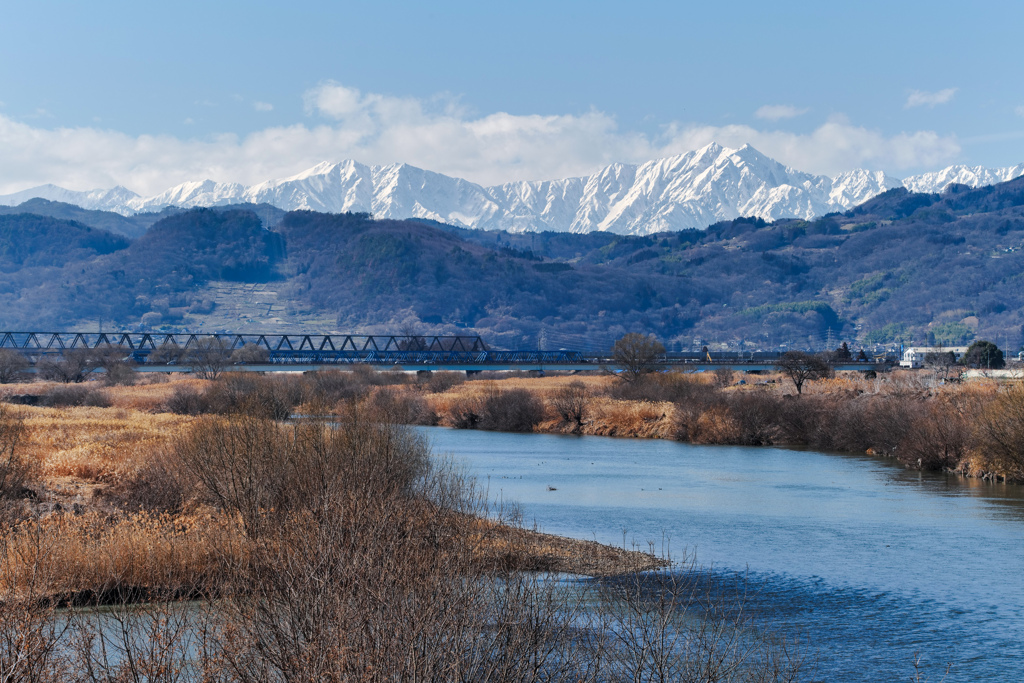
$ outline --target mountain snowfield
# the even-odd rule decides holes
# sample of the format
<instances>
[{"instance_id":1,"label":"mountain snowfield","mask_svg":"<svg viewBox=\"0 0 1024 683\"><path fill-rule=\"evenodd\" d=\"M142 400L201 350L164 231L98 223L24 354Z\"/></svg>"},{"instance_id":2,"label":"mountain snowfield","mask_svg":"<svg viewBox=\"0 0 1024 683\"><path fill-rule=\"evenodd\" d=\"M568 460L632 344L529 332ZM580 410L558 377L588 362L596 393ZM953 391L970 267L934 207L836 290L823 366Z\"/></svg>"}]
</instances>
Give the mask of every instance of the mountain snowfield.
<instances>
[{"instance_id":1,"label":"mountain snowfield","mask_svg":"<svg viewBox=\"0 0 1024 683\"><path fill-rule=\"evenodd\" d=\"M321 164L296 175L249 186L208 180L184 183L153 197L142 197L123 187L77 193L50 184L0 197L0 204L16 205L35 197L128 215L177 207L216 206L243 203L267 203L285 210L306 209L323 212L370 212L377 218L424 218L469 228L520 232L548 230L583 233L598 230L631 235L705 227L715 222L745 216L809 219L825 213L846 210L886 190L902 186L916 192L940 192L953 182L976 187L1005 181L1024 175L1024 165L995 169L959 165L901 180L880 172L853 170L832 178L800 172L767 157L749 145L734 150L712 143L702 149L637 165L615 163L590 176L544 181L519 181L488 187L403 164L368 166L355 161Z\"/></svg>"}]
</instances>

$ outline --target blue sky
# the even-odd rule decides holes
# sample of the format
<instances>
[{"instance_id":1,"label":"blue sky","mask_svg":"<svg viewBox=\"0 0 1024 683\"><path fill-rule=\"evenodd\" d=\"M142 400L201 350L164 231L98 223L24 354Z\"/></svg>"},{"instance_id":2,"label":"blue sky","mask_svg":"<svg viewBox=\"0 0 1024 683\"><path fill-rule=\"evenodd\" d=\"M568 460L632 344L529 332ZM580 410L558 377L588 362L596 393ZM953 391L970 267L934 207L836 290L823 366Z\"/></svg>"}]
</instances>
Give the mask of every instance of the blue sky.
<instances>
[{"instance_id":1,"label":"blue sky","mask_svg":"<svg viewBox=\"0 0 1024 683\"><path fill-rule=\"evenodd\" d=\"M149 194L190 178L248 182L294 173L323 160L358 159L367 163L405 162L486 183L587 173L611 161L636 162L701 146L714 139L731 146L749 142L771 156L802 170L830 174L856 167L884 170L899 177L956 163L1001 166L1024 162L1024 80L1018 71L1024 3L891 2L850 3L678 2L349 2L10 3L0 24L0 194L49 181L77 190L121 184Z\"/></svg>"}]
</instances>

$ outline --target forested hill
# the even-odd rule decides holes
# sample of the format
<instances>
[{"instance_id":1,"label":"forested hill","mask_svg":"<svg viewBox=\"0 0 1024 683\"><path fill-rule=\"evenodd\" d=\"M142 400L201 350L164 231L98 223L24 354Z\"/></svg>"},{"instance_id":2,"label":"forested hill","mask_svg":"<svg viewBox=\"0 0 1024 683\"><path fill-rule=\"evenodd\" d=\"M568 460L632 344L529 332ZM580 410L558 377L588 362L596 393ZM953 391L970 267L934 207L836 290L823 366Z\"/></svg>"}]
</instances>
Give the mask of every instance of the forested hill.
<instances>
[{"instance_id":1,"label":"forested hill","mask_svg":"<svg viewBox=\"0 0 1024 683\"><path fill-rule=\"evenodd\" d=\"M272 324L301 326L304 319L330 320L334 329L352 330L379 325L429 332L472 327L497 346L600 344L627 330L652 331L671 345L689 346L695 338L721 342L744 340L750 346L820 345L827 336L871 343L913 340L955 344L981 336L1018 348L1024 321L1024 178L976 190L956 185L940 196L893 189L850 211L812 221L740 219L697 230L637 237L606 234L526 233L472 231L421 221L373 220L366 214L261 213L249 208L198 209L167 214L134 240L98 229L108 217L81 215L71 220L22 212L0 217L0 324L7 328L71 327L103 320L106 326L137 327L148 312L147 323L194 328L201 322L239 329L247 320L225 320L217 294L236 283L264 283L288 314Z\"/></svg>"}]
</instances>

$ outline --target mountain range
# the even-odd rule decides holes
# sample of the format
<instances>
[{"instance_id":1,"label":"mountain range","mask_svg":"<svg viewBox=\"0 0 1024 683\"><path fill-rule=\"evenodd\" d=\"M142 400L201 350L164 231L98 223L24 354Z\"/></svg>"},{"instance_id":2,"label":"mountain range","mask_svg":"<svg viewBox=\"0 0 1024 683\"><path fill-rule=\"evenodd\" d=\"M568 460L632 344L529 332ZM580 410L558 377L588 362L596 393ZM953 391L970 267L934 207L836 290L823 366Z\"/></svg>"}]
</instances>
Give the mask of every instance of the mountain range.
<instances>
[{"instance_id":1,"label":"mountain range","mask_svg":"<svg viewBox=\"0 0 1024 683\"><path fill-rule=\"evenodd\" d=\"M704 227L717 222L742 217L811 219L832 212L848 210L888 190L901 187L920 193L938 193L955 183L977 188L1024 176L1024 165L993 169L960 165L900 180L879 171L855 170L831 177L806 173L782 165L747 144L735 150L713 143L701 149L640 164L612 164L589 176L543 181L517 181L489 187L404 164L369 166L352 160L321 164L296 175L248 186L207 180L184 183L152 197L143 197L123 187L82 192L46 185L0 197L0 205L16 206L35 197L75 205L85 209L111 211L124 215L158 212L169 207L191 208L243 204L268 204L284 210L304 209L328 213L363 212L390 219L422 218L466 228L520 232L548 231L582 233L598 231L637 235Z\"/></svg>"}]
</instances>

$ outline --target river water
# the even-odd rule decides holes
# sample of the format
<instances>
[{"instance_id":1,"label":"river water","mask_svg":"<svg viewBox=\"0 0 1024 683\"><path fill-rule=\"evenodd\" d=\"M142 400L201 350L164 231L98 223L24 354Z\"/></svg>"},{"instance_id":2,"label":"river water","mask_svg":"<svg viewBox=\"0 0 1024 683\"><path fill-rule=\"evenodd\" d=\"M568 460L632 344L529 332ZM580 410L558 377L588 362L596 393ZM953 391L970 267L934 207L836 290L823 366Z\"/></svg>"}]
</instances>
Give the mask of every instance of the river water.
<instances>
[{"instance_id":1,"label":"river water","mask_svg":"<svg viewBox=\"0 0 1024 683\"><path fill-rule=\"evenodd\" d=\"M906 471L883 459L771 448L696 446L666 441L501 433L423 428L437 454L450 454L489 488L490 495L519 503L526 525L551 533L660 552L667 545L675 558L690 552L722 584L746 584L751 612L781 633L808 639L817 661L815 681L911 681L915 654L922 656L924 680L1024 682L1024 487Z\"/></svg>"}]
</instances>

